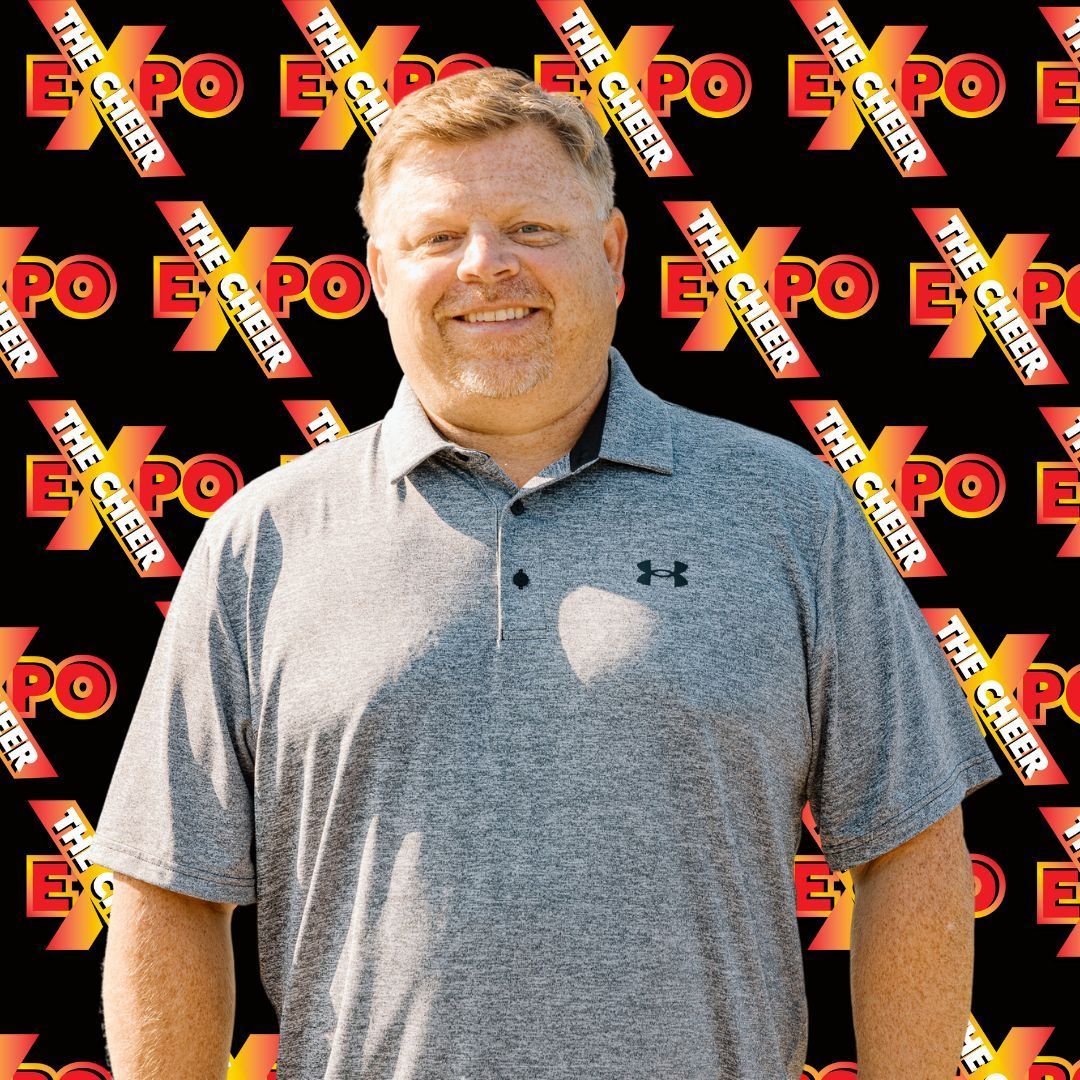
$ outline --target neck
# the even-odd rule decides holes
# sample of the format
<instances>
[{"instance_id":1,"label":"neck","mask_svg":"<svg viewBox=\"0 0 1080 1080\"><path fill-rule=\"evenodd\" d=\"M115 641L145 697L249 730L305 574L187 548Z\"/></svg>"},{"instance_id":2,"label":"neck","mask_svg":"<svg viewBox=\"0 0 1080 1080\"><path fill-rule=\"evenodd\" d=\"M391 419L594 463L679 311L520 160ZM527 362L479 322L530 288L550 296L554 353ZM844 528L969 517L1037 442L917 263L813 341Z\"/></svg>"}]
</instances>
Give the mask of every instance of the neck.
<instances>
[{"instance_id":1,"label":"neck","mask_svg":"<svg viewBox=\"0 0 1080 1080\"><path fill-rule=\"evenodd\" d=\"M474 430L456 425L423 406L433 426L445 437L460 445L488 453L520 489L530 479L569 452L578 441L606 388L608 376L606 363L601 375L582 400L565 413L539 428L526 432L503 434Z\"/></svg>"}]
</instances>

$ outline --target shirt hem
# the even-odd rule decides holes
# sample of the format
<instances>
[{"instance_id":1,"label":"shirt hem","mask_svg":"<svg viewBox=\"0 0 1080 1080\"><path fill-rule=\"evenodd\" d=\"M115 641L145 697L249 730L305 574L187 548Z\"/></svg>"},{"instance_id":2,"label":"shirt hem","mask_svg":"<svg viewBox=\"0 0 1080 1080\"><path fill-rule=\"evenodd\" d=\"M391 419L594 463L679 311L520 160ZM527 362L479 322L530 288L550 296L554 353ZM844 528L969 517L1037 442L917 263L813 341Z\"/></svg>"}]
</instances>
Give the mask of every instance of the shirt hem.
<instances>
[{"instance_id":1,"label":"shirt hem","mask_svg":"<svg viewBox=\"0 0 1080 1080\"><path fill-rule=\"evenodd\" d=\"M1000 767L992 756L982 752L957 766L946 780L928 793L921 801L866 837L829 843L822 838L822 849L830 868L835 872L848 869L851 865L867 862L889 851L910 839L944 816L974 791L1002 775Z\"/></svg>"},{"instance_id":2,"label":"shirt hem","mask_svg":"<svg viewBox=\"0 0 1080 1080\"><path fill-rule=\"evenodd\" d=\"M93 853L95 863L104 867L172 891L208 901L246 905L255 903L257 899L254 881L226 880L168 863L109 839L99 841L95 835Z\"/></svg>"}]
</instances>

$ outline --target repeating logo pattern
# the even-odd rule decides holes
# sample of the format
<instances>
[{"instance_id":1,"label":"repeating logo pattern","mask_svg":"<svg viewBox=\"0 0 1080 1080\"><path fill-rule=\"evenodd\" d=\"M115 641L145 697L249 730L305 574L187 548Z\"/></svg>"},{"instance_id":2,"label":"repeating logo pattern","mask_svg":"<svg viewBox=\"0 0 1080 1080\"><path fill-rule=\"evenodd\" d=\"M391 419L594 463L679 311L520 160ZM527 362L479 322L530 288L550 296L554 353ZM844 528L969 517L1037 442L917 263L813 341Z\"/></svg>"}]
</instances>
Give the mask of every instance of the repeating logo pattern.
<instances>
[{"instance_id":1,"label":"repeating logo pattern","mask_svg":"<svg viewBox=\"0 0 1080 1080\"><path fill-rule=\"evenodd\" d=\"M380 418L401 375L372 292L356 205L365 152L402 98L428 84L489 63L516 68L588 107L611 144L631 242L616 340L640 378L664 397L799 441L844 477L871 530L913 592L1005 775L965 803L978 948L973 999L958 1077L1072 1080L1080 1076L1073 987L1080 962L1080 655L1074 621L1080 580L1080 242L1080 5L1013 4L996 12L958 5L780 0L717 6L528 0L489 24L468 10L423 3L387 12L349 1L277 0L235 9L213 4L16 0L5 10L8 86L9 184L0 225L0 345L8 546L0 635L0 863L8 876L0 1075L109 1078L100 1022L100 960L111 912L112 874L94 861L94 824L176 580L200 526L251 477ZM809 805L792 871L813 1022L804 1080L845 1080L858 1074L846 1011L854 894L850 874L830 870ZM253 964L238 967L238 1013L230 1076L263 1078L276 1072L276 1022ZM686 552L644 551L631 576L644 588L698 587ZM237 910L236 934L254 941L254 909Z\"/></svg>"}]
</instances>

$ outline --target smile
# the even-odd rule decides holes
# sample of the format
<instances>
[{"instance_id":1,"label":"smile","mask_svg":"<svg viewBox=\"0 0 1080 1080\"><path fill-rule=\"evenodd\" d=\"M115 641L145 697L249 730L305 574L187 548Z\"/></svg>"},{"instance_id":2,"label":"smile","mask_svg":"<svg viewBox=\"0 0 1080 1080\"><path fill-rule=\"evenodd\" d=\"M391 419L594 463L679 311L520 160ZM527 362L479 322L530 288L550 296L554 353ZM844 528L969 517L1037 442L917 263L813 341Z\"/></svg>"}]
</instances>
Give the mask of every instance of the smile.
<instances>
[{"instance_id":1,"label":"smile","mask_svg":"<svg viewBox=\"0 0 1080 1080\"><path fill-rule=\"evenodd\" d=\"M509 307L494 311L474 312L461 316L455 316L453 321L470 325L477 325L490 326L494 324L510 324L516 326L529 322L539 309L535 309L527 307Z\"/></svg>"}]
</instances>

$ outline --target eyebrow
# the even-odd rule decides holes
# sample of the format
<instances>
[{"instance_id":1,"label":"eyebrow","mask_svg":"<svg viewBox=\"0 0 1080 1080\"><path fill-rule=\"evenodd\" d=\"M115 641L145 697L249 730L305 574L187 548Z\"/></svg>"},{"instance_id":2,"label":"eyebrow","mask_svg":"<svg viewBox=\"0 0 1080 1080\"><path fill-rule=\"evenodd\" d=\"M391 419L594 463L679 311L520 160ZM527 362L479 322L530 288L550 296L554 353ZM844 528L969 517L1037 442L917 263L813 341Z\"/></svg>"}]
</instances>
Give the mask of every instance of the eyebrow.
<instances>
[{"instance_id":1,"label":"eyebrow","mask_svg":"<svg viewBox=\"0 0 1080 1080\"><path fill-rule=\"evenodd\" d=\"M526 210L534 210L532 216L545 217L550 216L547 212L539 209L534 203L522 201L513 204L503 215L504 219L515 218L523 215ZM454 212L445 207L434 211L430 215L424 214L413 218L413 223L416 228L423 229L427 228L433 220L443 215L450 215Z\"/></svg>"}]
</instances>

